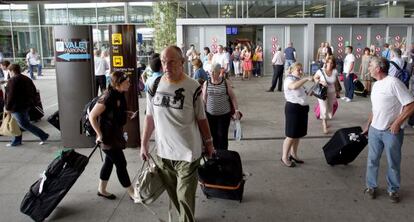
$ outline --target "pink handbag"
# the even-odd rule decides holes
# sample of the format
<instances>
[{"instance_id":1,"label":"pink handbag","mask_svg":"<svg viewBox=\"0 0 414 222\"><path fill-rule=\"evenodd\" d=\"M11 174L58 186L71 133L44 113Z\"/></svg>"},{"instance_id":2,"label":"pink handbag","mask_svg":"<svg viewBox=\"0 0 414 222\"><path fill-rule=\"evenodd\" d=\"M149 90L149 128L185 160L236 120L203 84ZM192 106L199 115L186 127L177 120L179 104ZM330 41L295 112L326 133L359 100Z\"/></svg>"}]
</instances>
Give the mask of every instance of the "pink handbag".
<instances>
[{"instance_id":1,"label":"pink handbag","mask_svg":"<svg viewBox=\"0 0 414 222\"><path fill-rule=\"evenodd\" d=\"M319 102L317 102L314 108L314 113L316 118L319 119L320 119L320 109ZM335 112L336 114L336 110L337 110L339 105L337 100L336 99L333 105L333 111L332 115L334 116Z\"/></svg>"}]
</instances>

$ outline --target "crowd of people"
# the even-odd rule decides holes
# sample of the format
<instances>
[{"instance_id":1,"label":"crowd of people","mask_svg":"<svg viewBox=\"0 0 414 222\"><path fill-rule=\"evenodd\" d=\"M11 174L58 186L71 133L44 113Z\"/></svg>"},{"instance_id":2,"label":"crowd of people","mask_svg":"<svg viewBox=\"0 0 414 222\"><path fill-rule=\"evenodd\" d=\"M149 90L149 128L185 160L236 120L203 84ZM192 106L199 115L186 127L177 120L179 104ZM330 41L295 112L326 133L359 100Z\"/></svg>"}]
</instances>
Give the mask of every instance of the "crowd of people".
<instances>
[{"instance_id":1,"label":"crowd of people","mask_svg":"<svg viewBox=\"0 0 414 222\"><path fill-rule=\"evenodd\" d=\"M215 54L206 46L201 55L192 44L188 50L173 46L166 47L160 54L152 53L148 67L142 70L141 80L147 93L145 115L140 154L143 160L154 159L160 169L160 174L170 198L179 213L179 221L195 221L195 195L197 184L196 170L199 165L202 153L210 157L216 149L228 150L228 134L231 119L238 119L242 117L229 75L232 72L243 80L249 80L252 75L262 76L263 52L261 46L257 46L253 51L249 45L237 44L232 50L219 45ZM414 97L405 84L395 76L408 60L403 51L398 46L391 49L385 48L380 57L373 54L371 48L365 47L358 73L371 95L372 109L363 133L369 138L365 193L372 198L376 197L378 190L377 178L381 153L385 151L388 163L387 179L388 195L393 202L399 202L401 149L403 143L405 120L414 114ZM327 121L333 117L335 104L340 92L338 64L333 52L333 48L326 43L321 44L317 57L321 66L314 75L305 77L302 64L297 61L296 51L291 41L282 53L282 48L278 45L272 59L273 69L272 86L266 91L283 90L285 99L285 134L280 161L286 168L306 163L298 154L299 140L306 136L308 131L309 93L305 86L306 82L313 82L327 87L327 99L318 99L323 133L329 133ZM98 87L101 91L101 96L90 115L91 123L97 135L96 142L103 144L103 149L106 155L101 171L97 195L109 199L116 199L115 195L107 191L108 181L114 164L120 182L131 198L135 198L127 168L127 164L123 150L126 146L123 130L128 118L134 118L126 109L126 102L124 94L130 87L130 77L121 72L112 72L108 88L104 76L109 74L108 54L95 49L95 74ZM1 65L3 72L9 76L6 105L5 111L11 113L21 127L39 137L42 145L50 136L30 123L27 116L28 96L33 94L33 81L21 74L20 66L3 61ZM343 62L343 70L345 90L344 101L349 102L353 100L354 80L358 78L355 67L355 59L352 46L346 46L346 56ZM150 154L149 141L154 131L157 148L153 158ZM10 146L21 145L22 135L13 138ZM187 64L188 73L184 72ZM410 54L412 61L414 53Z\"/></svg>"}]
</instances>

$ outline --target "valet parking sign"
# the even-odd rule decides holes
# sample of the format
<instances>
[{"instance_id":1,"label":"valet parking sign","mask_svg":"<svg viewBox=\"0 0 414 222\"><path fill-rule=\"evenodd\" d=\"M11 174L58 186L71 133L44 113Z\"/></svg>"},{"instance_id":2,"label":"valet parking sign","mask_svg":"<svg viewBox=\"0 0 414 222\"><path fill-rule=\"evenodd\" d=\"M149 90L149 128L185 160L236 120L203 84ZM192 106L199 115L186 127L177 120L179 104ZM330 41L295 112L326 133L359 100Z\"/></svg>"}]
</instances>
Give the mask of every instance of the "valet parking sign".
<instances>
[{"instance_id":1,"label":"valet parking sign","mask_svg":"<svg viewBox=\"0 0 414 222\"><path fill-rule=\"evenodd\" d=\"M56 39L55 42L55 50L56 50L55 54L55 58L57 62L73 62L88 61L91 59L91 55L88 48L89 40L87 39Z\"/></svg>"}]
</instances>

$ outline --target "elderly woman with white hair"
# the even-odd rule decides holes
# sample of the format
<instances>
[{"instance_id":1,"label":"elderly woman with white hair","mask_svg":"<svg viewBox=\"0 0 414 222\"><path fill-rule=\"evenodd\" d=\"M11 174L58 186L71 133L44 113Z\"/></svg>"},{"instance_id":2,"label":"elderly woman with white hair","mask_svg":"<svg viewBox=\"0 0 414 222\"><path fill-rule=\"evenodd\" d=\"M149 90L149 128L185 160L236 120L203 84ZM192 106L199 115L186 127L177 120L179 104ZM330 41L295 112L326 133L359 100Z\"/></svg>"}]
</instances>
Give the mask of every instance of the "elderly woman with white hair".
<instances>
[{"instance_id":1,"label":"elderly woman with white hair","mask_svg":"<svg viewBox=\"0 0 414 222\"><path fill-rule=\"evenodd\" d=\"M285 59L284 54L281 50L281 46L277 46L277 50L274 55L272 59L273 71L272 85L271 86L267 91L268 92L273 92L276 87L277 82L278 84L278 91L282 91L282 83L284 67Z\"/></svg>"},{"instance_id":2,"label":"elderly woman with white hair","mask_svg":"<svg viewBox=\"0 0 414 222\"><path fill-rule=\"evenodd\" d=\"M228 132L232 115L232 106L235 111L233 118L240 119L240 113L238 109L237 99L234 93L230 84L227 80L220 75L221 71L221 64L213 64L211 78L203 83L203 99L206 106L206 112L212 136L215 149L221 149L228 150Z\"/></svg>"}]
</instances>

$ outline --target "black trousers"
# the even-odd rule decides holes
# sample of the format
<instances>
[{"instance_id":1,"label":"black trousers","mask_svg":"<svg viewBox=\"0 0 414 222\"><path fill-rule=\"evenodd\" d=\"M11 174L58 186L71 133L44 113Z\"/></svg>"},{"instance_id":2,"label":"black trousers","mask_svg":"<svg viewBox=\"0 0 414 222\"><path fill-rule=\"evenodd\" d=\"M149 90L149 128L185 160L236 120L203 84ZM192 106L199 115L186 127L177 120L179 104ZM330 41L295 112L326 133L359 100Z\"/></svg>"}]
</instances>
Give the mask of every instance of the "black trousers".
<instances>
[{"instance_id":1,"label":"black trousers","mask_svg":"<svg viewBox=\"0 0 414 222\"><path fill-rule=\"evenodd\" d=\"M100 75L102 76L95 76L96 82L95 95L98 95L98 90L100 87L101 93L102 94L106 89L106 76L104 75Z\"/></svg>"},{"instance_id":2,"label":"black trousers","mask_svg":"<svg viewBox=\"0 0 414 222\"><path fill-rule=\"evenodd\" d=\"M277 82L278 84L278 91L282 91L282 89L284 65L273 65L273 72L272 85L270 89L271 90L273 91L275 89Z\"/></svg>"},{"instance_id":3,"label":"black trousers","mask_svg":"<svg viewBox=\"0 0 414 222\"><path fill-rule=\"evenodd\" d=\"M230 113L222 115L212 115L208 113L207 112L207 117L209 124L210 129L213 140L213 144L215 148L216 149L228 150L228 134L230 123L231 118L231 114Z\"/></svg>"},{"instance_id":4,"label":"black trousers","mask_svg":"<svg viewBox=\"0 0 414 222\"><path fill-rule=\"evenodd\" d=\"M131 183L127 169L127 164L125 156L122 149L112 149L108 150L103 150L103 151L106 155L105 154L105 158L100 174L100 179L106 181L108 181L110 177L113 167L114 163L115 165L118 178L122 186L126 188L127 187L131 186Z\"/></svg>"}]
</instances>

